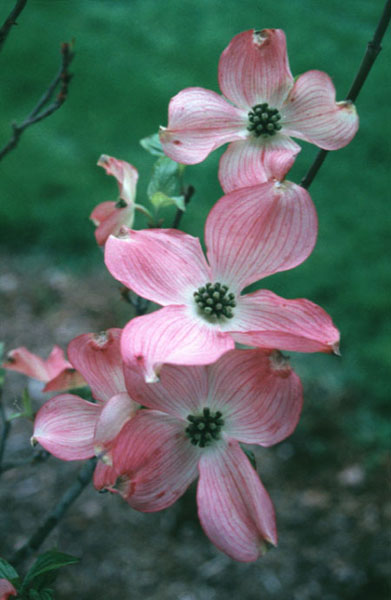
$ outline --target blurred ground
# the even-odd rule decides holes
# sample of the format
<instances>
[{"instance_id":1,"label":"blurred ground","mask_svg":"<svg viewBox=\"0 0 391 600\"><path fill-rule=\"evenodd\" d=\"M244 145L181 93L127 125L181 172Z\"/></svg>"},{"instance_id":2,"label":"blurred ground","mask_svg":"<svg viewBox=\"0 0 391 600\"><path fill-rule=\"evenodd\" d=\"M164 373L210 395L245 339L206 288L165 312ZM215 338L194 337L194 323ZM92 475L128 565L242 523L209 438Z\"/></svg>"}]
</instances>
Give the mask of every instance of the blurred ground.
<instances>
[{"instance_id":1,"label":"blurred ground","mask_svg":"<svg viewBox=\"0 0 391 600\"><path fill-rule=\"evenodd\" d=\"M129 600L260 600L384 600L387 596L387 568L389 574L389 524L391 517L391 501L384 484L387 468L386 452L380 450L373 461L345 433L341 423L346 417L347 396L334 394L332 381L326 387L324 377L313 377L306 385L304 413L297 430L288 440L271 449L255 449L259 473L275 504L280 541L278 547L254 564L236 563L218 551L203 534L196 517L194 489L170 509L154 514L141 514L133 510L117 497L98 493L89 486L47 541L44 548L56 546L62 551L82 557L81 563L66 569L60 576L55 587L58 599L104 600L118 598ZM53 267L48 259L42 260L40 269L32 267L27 260L12 259L0 268L0 288L9 319L1 322L0 336L9 348L23 344L46 356L54 342L64 346L72 337L86 331L99 331L130 317L129 307L120 298L117 283L102 269L80 278L69 272ZM0 506L0 556L7 558L22 545L74 479L80 465L51 458L43 463L7 471L2 475ZM14 422L4 462L30 456L29 438L32 428L29 422ZM26 381L23 376L9 372L6 379L5 400L9 410L14 412ZM29 386L37 409L42 402L38 385ZM310 364L314 357L307 357Z\"/></svg>"}]
</instances>

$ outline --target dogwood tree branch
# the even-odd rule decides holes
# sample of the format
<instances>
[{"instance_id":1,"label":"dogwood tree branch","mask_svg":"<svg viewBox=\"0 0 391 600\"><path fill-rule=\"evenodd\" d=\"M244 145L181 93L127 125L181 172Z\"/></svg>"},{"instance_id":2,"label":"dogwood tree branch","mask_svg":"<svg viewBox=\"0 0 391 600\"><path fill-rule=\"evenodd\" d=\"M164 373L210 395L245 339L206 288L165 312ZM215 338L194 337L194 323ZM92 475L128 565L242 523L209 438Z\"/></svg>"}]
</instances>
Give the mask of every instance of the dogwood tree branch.
<instances>
[{"instance_id":1,"label":"dogwood tree branch","mask_svg":"<svg viewBox=\"0 0 391 600\"><path fill-rule=\"evenodd\" d=\"M7 420L3 403L2 398L3 385L1 381L0 386L0 420L2 423L2 427L0 441L0 476L4 469L2 468L3 463L3 459L7 438L10 432L11 428L11 421Z\"/></svg>"},{"instance_id":2,"label":"dogwood tree branch","mask_svg":"<svg viewBox=\"0 0 391 600\"><path fill-rule=\"evenodd\" d=\"M185 206L187 206L195 192L195 188L191 185L185 187L184 192L184 202ZM178 208L175 215L171 228L176 229L179 227L184 211L179 208Z\"/></svg>"},{"instance_id":3,"label":"dogwood tree branch","mask_svg":"<svg viewBox=\"0 0 391 600\"><path fill-rule=\"evenodd\" d=\"M81 469L76 480L72 485L65 493L40 527L35 532L24 546L21 547L14 555L10 562L16 566L38 549L54 528L55 528L66 512L90 482L92 478L97 459L93 457Z\"/></svg>"},{"instance_id":4,"label":"dogwood tree branch","mask_svg":"<svg viewBox=\"0 0 391 600\"><path fill-rule=\"evenodd\" d=\"M61 47L61 65L59 71L29 115L19 125L15 123L12 124L13 133L9 141L0 151L0 160L13 149L16 147L23 132L32 125L46 118L59 109L66 100L68 93L68 87L72 76L69 72L69 67L74 55L71 44L69 43L63 43ZM56 97L52 100L55 91L59 86L59 91ZM46 104L51 101L49 105Z\"/></svg>"},{"instance_id":5,"label":"dogwood tree branch","mask_svg":"<svg viewBox=\"0 0 391 600\"><path fill-rule=\"evenodd\" d=\"M11 12L8 16L0 29L0 52L3 45L12 27L17 24L16 20L19 16L23 10L28 0L17 0L15 5Z\"/></svg>"},{"instance_id":6,"label":"dogwood tree branch","mask_svg":"<svg viewBox=\"0 0 391 600\"><path fill-rule=\"evenodd\" d=\"M381 43L391 19L391 0L387 0L385 4L383 12L376 29L373 39L369 42L363 59L346 98L347 101L355 102L364 84L375 61L382 48ZM317 155L313 163L305 176L299 184L306 189L309 188L328 154L328 150L320 150Z\"/></svg>"}]
</instances>

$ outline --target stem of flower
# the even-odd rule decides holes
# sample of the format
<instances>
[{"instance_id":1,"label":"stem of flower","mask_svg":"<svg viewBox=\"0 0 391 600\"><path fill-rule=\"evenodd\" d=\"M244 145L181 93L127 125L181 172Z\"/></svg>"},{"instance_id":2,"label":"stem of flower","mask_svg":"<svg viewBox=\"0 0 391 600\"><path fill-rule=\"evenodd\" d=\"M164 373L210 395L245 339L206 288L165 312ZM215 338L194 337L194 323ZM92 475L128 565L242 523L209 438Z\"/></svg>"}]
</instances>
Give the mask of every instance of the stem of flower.
<instances>
[{"instance_id":1,"label":"stem of flower","mask_svg":"<svg viewBox=\"0 0 391 600\"><path fill-rule=\"evenodd\" d=\"M11 12L0 29L0 51L12 27L17 24L16 20L23 10L28 0L17 0L15 5Z\"/></svg>"},{"instance_id":2,"label":"stem of flower","mask_svg":"<svg viewBox=\"0 0 391 600\"><path fill-rule=\"evenodd\" d=\"M355 78L345 99L354 102L357 98L379 53L382 49L381 45L382 39L389 24L391 19L391 0L387 0L385 4L384 9L373 38L368 44L367 49ZM328 150L320 150L316 156L314 161L307 173L300 183L301 187L308 189L312 183L328 153Z\"/></svg>"},{"instance_id":3,"label":"stem of flower","mask_svg":"<svg viewBox=\"0 0 391 600\"><path fill-rule=\"evenodd\" d=\"M48 516L42 525L38 528L25 545L20 548L14 555L10 561L15 566L27 558L30 554L38 549L50 533L57 525L68 509L91 481L97 460L94 456L81 469L76 480L68 490L64 494L60 500Z\"/></svg>"}]
</instances>

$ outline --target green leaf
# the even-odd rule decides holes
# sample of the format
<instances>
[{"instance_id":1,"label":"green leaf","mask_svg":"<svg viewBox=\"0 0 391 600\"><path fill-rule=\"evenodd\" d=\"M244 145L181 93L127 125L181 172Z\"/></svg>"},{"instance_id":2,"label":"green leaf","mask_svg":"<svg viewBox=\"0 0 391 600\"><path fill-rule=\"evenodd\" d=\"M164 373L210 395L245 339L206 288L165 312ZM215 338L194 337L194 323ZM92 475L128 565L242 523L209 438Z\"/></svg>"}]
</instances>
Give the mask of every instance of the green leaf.
<instances>
[{"instance_id":1,"label":"green leaf","mask_svg":"<svg viewBox=\"0 0 391 600\"><path fill-rule=\"evenodd\" d=\"M5 560L1 558L0 559L0 578L3 578L8 580L14 583L14 582L19 580L19 576L17 572L12 566L12 565Z\"/></svg>"},{"instance_id":2,"label":"green leaf","mask_svg":"<svg viewBox=\"0 0 391 600\"><path fill-rule=\"evenodd\" d=\"M246 455L251 464L256 471L256 460L253 452L250 450L246 448L241 444L240 445L240 446L243 451Z\"/></svg>"},{"instance_id":3,"label":"green leaf","mask_svg":"<svg viewBox=\"0 0 391 600\"><path fill-rule=\"evenodd\" d=\"M22 397L23 410L15 413L11 414L9 418L9 421L22 417L30 419L33 419L34 413L32 406L32 402L27 388L25 388L23 392Z\"/></svg>"},{"instance_id":4,"label":"green leaf","mask_svg":"<svg viewBox=\"0 0 391 600\"><path fill-rule=\"evenodd\" d=\"M164 156L164 154L160 140L159 135L156 133L140 140L141 146L151 154L157 156Z\"/></svg>"},{"instance_id":5,"label":"green leaf","mask_svg":"<svg viewBox=\"0 0 391 600\"><path fill-rule=\"evenodd\" d=\"M47 552L38 557L38 558L28 572L23 582L23 589L39 576L52 571L71 564L77 563L79 559L73 556L59 552L55 550L51 550ZM43 583L42 577L40 583ZM49 579L52 580L51 576Z\"/></svg>"},{"instance_id":6,"label":"green leaf","mask_svg":"<svg viewBox=\"0 0 391 600\"><path fill-rule=\"evenodd\" d=\"M185 212L185 207L184 196L168 196L162 192L155 192L151 198L150 196L150 201L157 209L172 205L178 206L176 207Z\"/></svg>"},{"instance_id":7,"label":"green leaf","mask_svg":"<svg viewBox=\"0 0 391 600\"><path fill-rule=\"evenodd\" d=\"M175 195L178 186L179 180L183 172L183 165L180 165L166 156L163 156L156 161L153 168L151 181L148 186L147 193L150 200L158 191L169 197Z\"/></svg>"}]
</instances>

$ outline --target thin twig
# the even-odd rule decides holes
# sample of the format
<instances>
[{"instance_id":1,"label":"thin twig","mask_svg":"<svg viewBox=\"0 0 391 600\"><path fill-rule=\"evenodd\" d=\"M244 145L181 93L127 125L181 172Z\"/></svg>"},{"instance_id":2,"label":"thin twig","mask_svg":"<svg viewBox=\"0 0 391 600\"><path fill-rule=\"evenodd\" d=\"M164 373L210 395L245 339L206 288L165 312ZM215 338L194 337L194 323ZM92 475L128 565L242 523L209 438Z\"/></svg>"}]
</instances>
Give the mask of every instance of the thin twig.
<instances>
[{"instance_id":1,"label":"thin twig","mask_svg":"<svg viewBox=\"0 0 391 600\"><path fill-rule=\"evenodd\" d=\"M17 24L16 20L23 10L28 0L17 0L15 5L13 9L9 15L0 29L0 52L3 45L12 27Z\"/></svg>"},{"instance_id":2,"label":"thin twig","mask_svg":"<svg viewBox=\"0 0 391 600\"><path fill-rule=\"evenodd\" d=\"M387 0L385 4L384 9L373 38L368 44L366 52L346 98L347 101L354 102L357 98L379 53L382 49L381 45L382 39L390 22L391 16L391 0ZM314 161L307 173L300 183L301 186L308 190L328 153L328 150L320 150L316 156Z\"/></svg>"},{"instance_id":3,"label":"thin twig","mask_svg":"<svg viewBox=\"0 0 391 600\"><path fill-rule=\"evenodd\" d=\"M187 206L195 192L195 189L191 184L184 189L184 202L185 206ZM171 228L176 229L179 227L184 211L179 208L178 208L175 215Z\"/></svg>"},{"instance_id":4,"label":"thin twig","mask_svg":"<svg viewBox=\"0 0 391 600\"><path fill-rule=\"evenodd\" d=\"M9 141L0 151L0 160L13 149L16 147L24 130L36 123L46 118L59 109L65 101L67 97L69 83L72 76L68 70L74 54L69 43L63 43L61 47L61 54L62 56L61 65L58 73L40 99L37 104L30 113L20 125L15 123L12 125L13 133ZM45 109L44 107L52 98L55 91L58 86L60 86L59 92L54 100Z\"/></svg>"},{"instance_id":5,"label":"thin twig","mask_svg":"<svg viewBox=\"0 0 391 600\"><path fill-rule=\"evenodd\" d=\"M22 459L18 461L12 462L4 462L2 466L1 472L5 472L14 469L28 465L33 465L38 463L45 462L49 457L50 459L51 454L45 450L41 449L36 452L28 457L29 458Z\"/></svg>"},{"instance_id":6,"label":"thin twig","mask_svg":"<svg viewBox=\"0 0 391 600\"><path fill-rule=\"evenodd\" d=\"M27 558L30 554L38 549L51 532L57 525L68 509L82 492L91 480L95 467L97 459L92 457L82 468L79 473L77 479L69 489L65 493L41 526L36 530L27 543L18 550L13 557L10 562L15 566Z\"/></svg>"},{"instance_id":7,"label":"thin twig","mask_svg":"<svg viewBox=\"0 0 391 600\"><path fill-rule=\"evenodd\" d=\"M11 428L11 421L7 420L3 403L2 398L2 393L3 387L1 384L0 391L0 418L3 424L2 429L0 441L0 476L3 471L2 464L7 438L10 432Z\"/></svg>"}]
</instances>

